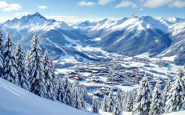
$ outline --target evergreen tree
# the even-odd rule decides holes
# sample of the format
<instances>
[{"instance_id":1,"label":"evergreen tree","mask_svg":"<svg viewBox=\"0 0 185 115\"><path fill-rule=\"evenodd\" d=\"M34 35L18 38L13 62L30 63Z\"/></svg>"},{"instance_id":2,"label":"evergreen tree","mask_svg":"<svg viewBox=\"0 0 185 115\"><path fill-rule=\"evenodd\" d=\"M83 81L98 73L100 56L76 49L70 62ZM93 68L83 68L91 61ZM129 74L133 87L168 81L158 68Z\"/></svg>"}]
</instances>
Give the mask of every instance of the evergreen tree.
<instances>
[{"instance_id":1,"label":"evergreen tree","mask_svg":"<svg viewBox=\"0 0 185 115\"><path fill-rule=\"evenodd\" d=\"M16 60L13 49L14 47L14 45L11 39L9 34L8 33L7 39L5 43L4 50L4 67L3 71L4 69L3 73L3 75L4 73L3 78L17 85L19 85L18 74L17 76L17 71L16 66L17 68L16 61Z\"/></svg>"},{"instance_id":2,"label":"evergreen tree","mask_svg":"<svg viewBox=\"0 0 185 115\"><path fill-rule=\"evenodd\" d=\"M101 109L103 112L107 112L108 106L107 97L108 96L104 95L104 98L102 102L101 103Z\"/></svg>"},{"instance_id":3,"label":"evergreen tree","mask_svg":"<svg viewBox=\"0 0 185 115\"><path fill-rule=\"evenodd\" d=\"M25 63L28 69L29 70L30 70L29 66L30 67L29 65L31 61L30 54L30 50L25 51L27 52L26 55L25 59Z\"/></svg>"},{"instance_id":4,"label":"evergreen tree","mask_svg":"<svg viewBox=\"0 0 185 115\"><path fill-rule=\"evenodd\" d=\"M174 83L173 83L170 91L168 100L167 100L165 108L165 112L172 112L179 111L184 109L183 104L184 104L184 100L185 96L184 97L185 92L184 85L182 78L183 77L181 73L179 73L177 77L175 79Z\"/></svg>"},{"instance_id":5,"label":"evergreen tree","mask_svg":"<svg viewBox=\"0 0 185 115\"><path fill-rule=\"evenodd\" d=\"M122 109L120 108L122 108L120 104L120 101L118 97L116 97L116 101L114 106L113 115L122 115Z\"/></svg>"},{"instance_id":6,"label":"evergreen tree","mask_svg":"<svg viewBox=\"0 0 185 115\"><path fill-rule=\"evenodd\" d=\"M131 92L129 92L128 95L126 104L126 108L125 111L130 112L132 112L133 108L133 100Z\"/></svg>"},{"instance_id":7,"label":"evergreen tree","mask_svg":"<svg viewBox=\"0 0 185 115\"><path fill-rule=\"evenodd\" d=\"M55 100L54 99L54 88L53 90L54 86L53 81L53 76L52 75L53 69L50 64L52 63L50 62L51 60L48 54L48 52L46 49L43 59L43 63L44 71L45 79L46 93L45 97L49 99Z\"/></svg>"},{"instance_id":8,"label":"evergreen tree","mask_svg":"<svg viewBox=\"0 0 185 115\"><path fill-rule=\"evenodd\" d=\"M72 90L73 92L71 100L72 98L72 105L74 108L81 109L82 108L82 104L80 98L81 100L80 95L80 93L76 83L75 81L72 86Z\"/></svg>"},{"instance_id":9,"label":"evergreen tree","mask_svg":"<svg viewBox=\"0 0 185 115\"><path fill-rule=\"evenodd\" d=\"M108 109L107 107L108 112L113 112L114 106L114 97L112 87L111 89L108 96L108 101L107 99L108 103Z\"/></svg>"},{"instance_id":10,"label":"evergreen tree","mask_svg":"<svg viewBox=\"0 0 185 115\"><path fill-rule=\"evenodd\" d=\"M81 87L79 87L79 95L80 93L79 97L80 95L79 99L80 97L82 107L85 108L85 104L84 91L82 90L85 90Z\"/></svg>"},{"instance_id":11,"label":"evergreen tree","mask_svg":"<svg viewBox=\"0 0 185 115\"><path fill-rule=\"evenodd\" d=\"M116 99L117 97L120 103L121 109L122 110L123 110L122 106L124 105L122 105L123 99L122 93L119 88L116 96Z\"/></svg>"},{"instance_id":12,"label":"evergreen tree","mask_svg":"<svg viewBox=\"0 0 185 115\"><path fill-rule=\"evenodd\" d=\"M123 103L122 106L122 110L125 111L126 111L126 105L128 96L128 92L126 92L125 94L124 92L122 103Z\"/></svg>"},{"instance_id":13,"label":"evergreen tree","mask_svg":"<svg viewBox=\"0 0 185 115\"><path fill-rule=\"evenodd\" d=\"M163 112L163 101L162 94L160 90L160 84L158 83L157 82L153 93L151 105L150 107L151 109L150 108L150 113L148 114L153 115L161 115Z\"/></svg>"},{"instance_id":14,"label":"evergreen tree","mask_svg":"<svg viewBox=\"0 0 185 115\"><path fill-rule=\"evenodd\" d=\"M35 34L33 39L32 41L30 53L29 55L30 55L29 69L30 79L31 89L30 89L32 93L33 93L39 96L44 97L46 93L45 80L44 75L44 71L42 70L44 70L42 62L41 51L41 49L39 45L39 40L37 34Z\"/></svg>"},{"instance_id":15,"label":"evergreen tree","mask_svg":"<svg viewBox=\"0 0 185 115\"><path fill-rule=\"evenodd\" d=\"M135 104L133 111L133 114L136 115L148 115L150 110L151 98L152 98L151 93L150 85L149 85L147 76L146 76L141 80L140 84L140 88L138 90L136 99Z\"/></svg>"},{"instance_id":16,"label":"evergreen tree","mask_svg":"<svg viewBox=\"0 0 185 115\"><path fill-rule=\"evenodd\" d=\"M66 78L64 78L63 92L64 90L63 94L64 92L63 102L68 105L70 105L71 101L71 93L69 83L67 76Z\"/></svg>"},{"instance_id":17,"label":"evergreen tree","mask_svg":"<svg viewBox=\"0 0 185 115\"><path fill-rule=\"evenodd\" d=\"M96 113L100 113L99 112L98 100L95 98L93 99L92 112Z\"/></svg>"},{"instance_id":18,"label":"evergreen tree","mask_svg":"<svg viewBox=\"0 0 185 115\"><path fill-rule=\"evenodd\" d=\"M163 94L164 98L163 101L164 99L163 105L165 105L166 101L167 101L169 96L169 92L171 88L171 83L170 79L169 79L166 84L164 89L164 93Z\"/></svg>"},{"instance_id":19,"label":"evergreen tree","mask_svg":"<svg viewBox=\"0 0 185 115\"><path fill-rule=\"evenodd\" d=\"M58 100L58 99L59 95L58 97L59 92L58 94L59 90L59 81L58 77L55 77L53 82L54 86L54 100Z\"/></svg>"},{"instance_id":20,"label":"evergreen tree","mask_svg":"<svg viewBox=\"0 0 185 115\"><path fill-rule=\"evenodd\" d=\"M61 102L63 102L64 94L64 81L61 79L59 79L59 85L57 95L57 100Z\"/></svg>"},{"instance_id":21,"label":"evergreen tree","mask_svg":"<svg viewBox=\"0 0 185 115\"><path fill-rule=\"evenodd\" d=\"M15 54L16 58L17 70L19 82L21 87L27 90L31 89L30 88L30 84L28 80L29 78L28 69L25 63L25 55L22 48L20 43L18 42Z\"/></svg>"},{"instance_id":22,"label":"evergreen tree","mask_svg":"<svg viewBox=\"0 0 185 115\"><path fill-rule=\"evenodd\" d=\"M4 51L3 53L4 49L4 45L3 36L1 29L1 26L0 29L0 77L3 77L4 61Z\"/></svg>"}]
</instances>

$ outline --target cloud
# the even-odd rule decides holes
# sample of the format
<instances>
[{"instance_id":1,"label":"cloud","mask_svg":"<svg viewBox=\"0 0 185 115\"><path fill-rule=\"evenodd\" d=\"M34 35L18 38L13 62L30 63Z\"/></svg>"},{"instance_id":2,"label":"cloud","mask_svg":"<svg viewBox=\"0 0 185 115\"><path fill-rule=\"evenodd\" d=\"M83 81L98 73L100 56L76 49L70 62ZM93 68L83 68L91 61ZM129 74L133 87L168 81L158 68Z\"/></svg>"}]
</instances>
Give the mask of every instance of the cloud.
<instances>
[{"instance_id":1,"label":"cloud","mask_svg":"<svg viewBox=\"0 0 185 115\"><path fill-rule=\"evenodd\" d=\"M82 2L78 2L78 6L91 6L97 4L95 2L91 2L81 1Z\"/></svg>"},{"instance_id":2,"label":"cloud","mask_svg":"<svg viewBox=\"0 0 185 115\"><path fill-rule=\"evenodd\" d=\"M19 12L15 14L12 15L15 17L19 18L23 16L26 16L30 13L28 12Z\"/></svg>"},{"instance_id":3,"label":"cloud","mask_svg":"<svg viewBox=\"0 0 185 115\"><path fill-rule=\"evenodd\" d=\"M169 7L174 7L181 8L185 7L185 1L175 1L171 4L169 4Z\"/></svg>"},{"instance_id":4,"label":"cloud","mask_svg":"<svg viewBox=\"0 0 185 115\"><path fill-rule=\"evenodd\" d=\"M151 8L155 8L164 6L173 7L181 8L185 7L185 1L183 0L142 0L143 6L146 7Z\"/></svg>"},{"instance_id":5,"label":"cloud","mask_svg":"<svg viewBox=\"0 0 185 115\"><path fill-rule=\"evenodd\" d=\"M21 9L22 7L18 4L9 4L4 1L0 1L0 9L2 9L4 11L16 11Z\"/></svg>"},{"instance_id":6,"label":"cloud","mask_svg":"<svg viewBox=\"0 0 185 115\"><path fill-rule=\"evenodd\" d=\"M47 6L37 6L41 9L47 9Z\"/></svg>"},{"instance_id":7,"label":"cloud","mask_svg":"<svg viewBox=\"0 0 185 115\"><path fill-rule=\"evenodd\" d=\"M140 8L137 10L142 11L143 11L143 8Z\"/></svg>"},{"instance_id":8,"label":"cloud","mask_svg":"<svg viewBox=\"0 0 185 115\"><path fill-rule=\"evenodd\" d=\"M114 1L117 1L115 0L98 0L98 4L103 5L110 3Z\"/></svg>"},{"instance_id":9,"label":"cloud","mask_svg":"<svg viewBox=\"0 0 185 115\"><path fill-rule=\"evenodd\" d=\"M116 8L127 7L137 8L137 4L134 3L130 1L122 1L120 4L116 5Z\"/></svg>"}]
</instances>

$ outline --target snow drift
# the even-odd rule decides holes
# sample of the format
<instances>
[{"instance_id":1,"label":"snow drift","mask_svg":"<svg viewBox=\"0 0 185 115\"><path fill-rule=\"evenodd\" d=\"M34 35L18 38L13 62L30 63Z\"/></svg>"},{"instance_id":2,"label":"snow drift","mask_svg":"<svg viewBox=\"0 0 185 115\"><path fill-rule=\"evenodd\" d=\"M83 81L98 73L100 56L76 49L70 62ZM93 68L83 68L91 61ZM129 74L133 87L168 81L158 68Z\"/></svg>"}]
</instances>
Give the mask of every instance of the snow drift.
<instances>
[{"instance_id":1,"label":"snow drift","mask_svg":"<svg viewBox=\"0 0 185 115\"><path fill-rule=\"evenodd\" d=\"M78 110L71 107L58 102L56 102L46 99L39 97L17 86L1 78L0 79L0 114L3 115L86 115L91 114L93 113L82 111L83 110Z\"/></svg>"}]
</instances>

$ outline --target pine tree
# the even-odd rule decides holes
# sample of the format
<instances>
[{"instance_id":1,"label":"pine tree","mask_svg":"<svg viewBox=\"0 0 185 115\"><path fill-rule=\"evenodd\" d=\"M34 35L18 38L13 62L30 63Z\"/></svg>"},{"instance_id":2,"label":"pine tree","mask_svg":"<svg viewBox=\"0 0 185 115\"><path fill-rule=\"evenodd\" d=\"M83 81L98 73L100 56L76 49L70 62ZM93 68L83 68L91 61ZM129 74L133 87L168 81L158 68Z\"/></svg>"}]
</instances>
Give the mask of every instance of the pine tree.
<instances>
[{"instance_id":1,"label":"pine tree","mask_svg":"<svg viewBox=\"0 0 185 115\"><path fill-rule=\"evenodd\" d=\"M150 110L151 98L152 98L151 93L150 85L149 85L147 76L146 76L141 80L140 84L140 88L138 90L136 99L135 104L133 111L133 114L136 115L148 115Z\"/></svg>"},{"instance_id":2,"label":"pine tree","mask_svg":"<svg viewBox=\"0 0 185 115\"><path fill-rule=\"evenodd\" d=\"M171 83L170 79L169 79L166 84L164 89L164 93L163 94L164 98L163 101L164 99L163 105L165 105L166 101L167 101L169 96L169 92L171 88Z\"/></svg>"},{"instance_id":3,"label":"pine tree","mask_svg":"<svg viewBox=\"0 0 185 115\"><path fill-rule=\"evenodd\" d=\"M116 99L117 97L120 103L121 109L122 110L123 110L122 106L124 105L122 105L123 99L122 93L120 89L118 89L118 91L116 95Z\"/></svg>"},{"instance_id":4,"label":"pine tree","mask_svg":"<svg viewBox=\"0 0 185 115\"><path fill-rule=\"evenodd\" d=\"M113 115L122 115L122 109L120 108L122 108L120 104L120 101L118 97L116 97L116 100L113 112Z\"/></svg>"},{"instance_id":5,"label":"pine tree","mask_svg":"<svg viewBox=\"0 0 185 115\"><path fill-rule=\"evenodd\" d=\"M184 85L182 78L183 77L181 73L179 72L178 76L176 77L174 83L172 85L171 89L169 93L169 97L166 103L165 110L165 112L169 113L170 112L174 112L179 111L184 109L183 104L184 104L184 100L185 96L184 97L185 92Z\"/></svg>"},{"instance_id":6,"label":"pine tree","mask_svg":"<svg viewBox=\"0 0 185 115\"><path fill-rule=\"evenodd\" d=\"M133 100L131 92L129 92L128 95L126 103L126 107L125 111L130 112L132 112L133 108Z\"/></svg>"},{"instance_id":7,"label":"pine tree","mask_svg":"<svg viewBox=\"0 0 185 115\"><path fill-rule=\"evenodd\" d=\"M72 87L74 92L72 96L72 105L74 108L81 109L82 107L80 97L80 93L78 88L75 82L74 81L73 87Z\"/></svg>"},{"instance_id":8,"label":"pine tree","mask_svg":"<svg viewBox=\"0 0 185 115\"><path fill-rule=\"evenodd\" d=\"M95 98L93 99L92 112L96 113L100 113L99 112L98 100Z\"/></svg>"},{"instance_id":9,"label":"pine tree","mask_svg":"<svg viewBox=\"0 0 185 115\"><path fill-rule=\"evenodd\" d=\"M126 105L128 96L128 92L126 92L125 94L124 92L122 103L123 103L122 106L122 110L125 111L126 111Z\"/></svg>"},{"instance_id":10,"label":"pine tree","mask_svg":"<svg viewBox=\"0 0 185 115\"><path fill-rule=\"evenodd\" d=\"M71 101L71 93L69 83L68 78L64 78L64 82L63 89L64 92L62 93L64 93L63 102L68 105L70 105Z\"/></svg>"},{"instance_id":11,"label":"pine tree","mask_svg":"<svg viewBox=\"0 0 185 115\"><path fill-rule=\"evenodd\" d=\"M64 81L61 79L59 79L59 83L57 95L57 100L61 102L63 102L64 94Z\"/></svg>"},{"instance_id":12,"label":"pine tree","mask_svg":"<svg viewBox=\"0 0 185 115\"><path fill-rule=\"evenodd\" d=\"M27 90L31 89L30 88L30 84L28 80L29 78L28 69L25 63L25 55L22 48L20 43L18 42L15 54L16 58L17 69L18 77L19 82L21 87Z\"/></svg>"},{"instance_id":13,"label":"pine tree","mask_svg":"<svg viewBox=\"0 0 185 115\"><path fill-rule=\"evenodd\" d=\"M3 73L3 75L4 73L3 78L17 85L19 85L18 74L17 76L17 71L16 66L17 68L16 61L16 60L13 49L14 47L14 45L11 39L9 34L8 33L7 39L5 43L4 50L4 67L3 71L4 69Z\"/></svg>"},{"instance_id":14,"label":"pine tree","mask_svg":"<svg viewBox=\"0 0 185 115\"><path fill-rule=\"evenodd\" d=\"M48 52L46 49L43 59L43 63L44 71L45 79L46 93L45 97L49 99L55 100L54 99L54 88L53 90L54 86L53 81L53 76L52 75L53 69L50 64L52 63L50 62L51 60L48 54Z\"/></svg>"},{"instance_id":15,"label":"pine tree","mask_svg":"<svg viewBox=\"0 0 185 115\"><path fill-rule=\"evenodd\" d=\"M1 26L0 29L0 77L3 77L4 61L4 51L3 53L4 49L4 45L3 36L1 29Z\"/></svg>"},{"instance_id":16,"label":"pine tree","mask_svg":"<svg viewBox=\"0 0 185 115\"><path fill-rule=\"evenodd\" d=\"M114 106L114 97L112 87L111 89L108 96L108 109L107 107L108 112L113 112Z\"/></svg>"},{"instance_id":17,"label":"pine tree","mask_svg":"<svg viewBox=\"0 0 185 115\"><path fill-rule=\"evenodd\" d=\"M29 65L31 61L30 54L30 50L25 51L28 52L26 54L25 61L26 59L25 63L28 68L29 71L30 67L29 69L30 66Z\"/></svg>"},{"instance_id":18,"label":"pine tree","mask_svg":"<svg viewBox=\"0 0 185 115\"><path fill-rule=\"evenodd\" d=\"M46 92L45 81L43 67L41 53L41 49L39 45L39 40L37 34L35 34L33 39L32 42L30 53L29 55L30 55L29 69L30 79L31 89L30 89L32 93L33 93L39 96L44 97Z\"/></svg>"},{"instance_id":19,"label":"pine tree","mask_svg":"<svg viewBox=\"0 0 185 115\"><path fill-rule=\"evenodd\" d=\"M148 114L153 115L161 115L163 112L163 98L161 97L163 97L161 92L160 89L160 84L158 83L157 82L153 93L152 100L150 108L151 108L150 111L150 113Z\"/></svg>"},{"instance_id":20,"label":"pine tree","mask_svg":"<svg viewBox=\"0 0 185 115\"><path fill-rule=\"evenodd\" d=\"M54 100L58 100L59 94L58 96L59 92L58 94L59 90L59 79L56 75L53 82L54 86Z\"/></svg>"},{"instance_id":21,"label":"pine tree","mask_svg":"<svg viewBox=\"0 0 185 115\"><path fill-rule=\"evenodd\" d=\"M79 87L79 92L80 96L79 94L80 97L79 97L81 101L82 108L85 108L85 100L84 91L82 90L85 90L81 87Z\"/></svg>"},{"instance_id":22,"label":"pine tree","mask_svg":"<svg viewBox=\"0 0 185 115\"><path fill-rule=\"evenodd\" d=\"M101 103L101 109L103 112L107 112L108 106L107 97L108 96L104 95L104 98L102 102Z\"/></svg>"}]
</instances>

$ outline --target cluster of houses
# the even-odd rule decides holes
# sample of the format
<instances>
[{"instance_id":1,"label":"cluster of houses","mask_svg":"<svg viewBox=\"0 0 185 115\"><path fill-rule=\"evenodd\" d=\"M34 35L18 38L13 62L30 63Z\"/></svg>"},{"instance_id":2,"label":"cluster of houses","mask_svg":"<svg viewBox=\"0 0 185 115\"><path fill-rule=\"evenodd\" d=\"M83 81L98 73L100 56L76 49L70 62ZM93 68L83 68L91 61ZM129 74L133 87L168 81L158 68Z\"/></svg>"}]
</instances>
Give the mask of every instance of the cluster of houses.
<instances>
[{"instance_id":1,"label":"cluster of houses","mask_svg":"<svg viewBox=\"0 0 185 115\"><path fill-rule=\"evenodd\" d=\"M120 57L108 62L95 62L81 63L73 67L74 72L69 72L65 75L67 76L71 79L77 80L79 82L91 83L96 84L102 85L102 88L100 88L97 90L95 90L93 94L100 97L103 95L108 93L109 92L109 88L105 87L103 87L103 85L112 86L117 85L121 85L128 84L133 85L138 84L141 79L146 75L150 76L149 79L153 79L153 73L161 75L163 75L163 73L160 73L156 71L151 70L147 72L146 72L145 68L152 66L150 64L150 63L154 63L158 65L159 66L167 66L169 62L165 61L155 61L151 62L151 60L143 58L134 57L129 60L124 60L123 58L125 57ZM139 62L143 63L144 66L133 66L135 65L130 66L130 62ZM155 82L151 82L151 84L155 84Z\"/></svg>"}]
</instances>

